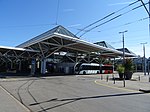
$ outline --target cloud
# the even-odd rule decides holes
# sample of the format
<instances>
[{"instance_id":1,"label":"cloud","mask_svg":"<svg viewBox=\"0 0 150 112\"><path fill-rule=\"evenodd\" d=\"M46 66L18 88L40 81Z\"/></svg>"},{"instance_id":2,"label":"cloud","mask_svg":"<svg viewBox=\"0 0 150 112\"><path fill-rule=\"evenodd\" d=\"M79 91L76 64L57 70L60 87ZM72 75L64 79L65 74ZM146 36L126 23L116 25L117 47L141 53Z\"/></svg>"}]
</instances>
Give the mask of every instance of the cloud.
<instances>
[{"instance_id":1,"label":"cloud","mask_svg":"<svg viewBox=\"0 0 150 112\"><path fill-rule=\"evenodd\" d=\"M120 3L108 4L108 6L114 6L119 5L123 5L133 3L131 2L120 2Z\"/></svg>"},{"instance_id":2,"label":"cloud","mask_svg":"<svg viewBox=\"0 0 150 112\"><path fill-rule=\"evenodd\" d=\"M75 9L64 9L63 12L71 12L75 11Z\"/></svg>"},{"instance_id":3,"label":"cloud","mask_svg":"<svg viewBox=\"0 0 150 112\"><path fill-rule=\"evenodd\" d=\"M80 24L74 24L72 25L67 26L69 27L76 27L82 25Z\"/></svg>"}]
</instances>

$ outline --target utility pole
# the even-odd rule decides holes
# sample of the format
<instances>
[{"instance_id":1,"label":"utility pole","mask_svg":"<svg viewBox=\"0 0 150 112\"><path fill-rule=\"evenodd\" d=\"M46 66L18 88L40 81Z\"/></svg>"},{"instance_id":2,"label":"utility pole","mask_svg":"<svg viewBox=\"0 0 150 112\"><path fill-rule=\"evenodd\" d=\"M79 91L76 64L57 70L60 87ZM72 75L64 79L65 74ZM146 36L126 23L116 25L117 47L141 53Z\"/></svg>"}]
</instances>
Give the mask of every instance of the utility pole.
<instances>
[{"instance_id":1,"label":"utility pole","mask_svg":"<svg viewBox=\"0 0 150 112\"><path fill-rule=\"evenodd\" d=\"M125 54L124 41L124 34L125 32L126 34L127 30L123 31L118 33L121 34L122 34L122 38L123 46L123 65L125 61Z\"/></svg>"},{"instance_id":2,"label":"utility pole","mask_svg":"<svg viewBox=\"0 0 150 112\"><path fill-rule=\"evenodd\" d=\"M148 74L149 76L150 68L149 70L150 66L150 60L148 60Z\"/></svg>"},{"instance_id":3,"label":"utility pole","mask_svg":"<svg viewBox=\"0 0 150 112\"><path fill-rule=\"evenodd\" d=\"M125 63L125 54L124 41L124 33L128 32L127 31L128 30L123 31L118 33L123 35L122 36L123 42L122 40L123 44L123 66ZM125 86L125 75L124 73L124 78L123 83L124 81L124 88Z\"/></svg>"},{"instance_id":4,"label":"utility pole","mask_svg":"<svg viewBox=\"0 0 150 112\"><path fill-rule=\"evenodd\" d=\"M141 43L143 46L143 51L144 57L143 55L144 61L143 59L144 63L143 61L144 69L144 75L146 75L146 65L145 52L145 44L147 44L147 42L143 43Z\"/></svg>"}]
</instances>

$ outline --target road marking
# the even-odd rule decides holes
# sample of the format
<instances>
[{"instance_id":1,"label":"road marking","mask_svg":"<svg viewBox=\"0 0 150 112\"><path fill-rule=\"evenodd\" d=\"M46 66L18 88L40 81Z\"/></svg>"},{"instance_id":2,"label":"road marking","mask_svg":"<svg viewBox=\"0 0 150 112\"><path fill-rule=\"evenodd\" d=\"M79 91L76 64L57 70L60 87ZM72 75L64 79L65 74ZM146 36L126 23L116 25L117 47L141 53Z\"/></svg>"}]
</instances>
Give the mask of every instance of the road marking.
<instances>
[{"instance_id":1,"label":"road marking","mask_svg":"<svg viewBox=\"0 0 150 112\"><path fill-rule=\"evenodd\" d=\"M99 82L97 81L99 80L95 80L95 83L99 85L111 88L121 90L133 92L138 92L140 91L128 89L126 88L122 88L111 86L104 84L103 84Z\"/></svg>"},{"instance_id":2,"label":"road marking","mask_svg":"<svg viewBox=\"0 0 150 112\"><path fill-rule=\"evenodd\" d=\"M17 79L15 78L12 78L8 79L2 79L2 81L17 81Z\"/></svg>"},{"instance_id":3,"label":"road marking","mask_svg":"<svg viewBox=\"0 0 150 112\"><path fill-rule=\"evenodd\" d=\"M0 87L3 91L7 93L7 95L8 95L12 98L21 106L28 112L31 112L31 110L27 107L24 105L17 99L10 93L2 86L0 84Z\"/></svg>"}]
</instances>

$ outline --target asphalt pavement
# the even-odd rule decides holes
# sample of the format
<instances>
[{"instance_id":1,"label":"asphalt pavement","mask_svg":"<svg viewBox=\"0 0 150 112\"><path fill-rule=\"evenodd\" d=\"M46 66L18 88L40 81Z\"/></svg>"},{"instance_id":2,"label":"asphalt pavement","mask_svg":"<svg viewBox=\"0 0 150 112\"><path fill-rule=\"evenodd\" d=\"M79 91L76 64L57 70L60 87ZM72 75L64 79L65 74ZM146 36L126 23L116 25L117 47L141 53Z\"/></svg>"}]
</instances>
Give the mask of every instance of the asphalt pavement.
<instances>
[{"instance_id":1,"label":"asphalt pavement","mask_svg":"<svg viewBox=\"0 0 150 112\"><path fill-rule=\"evenodd\" d=\"M3 88L0 86L0 112L30 112L30 110L26 107L23 105L16 99L8 92Z\"/></svg>"},{"instance_id":2,"label":"asphalt pavement","mask_svg":"<svg viewBox=\"0 0 150 112\"><path fill-rule=\"evenodd\" d=\"M85 76L81 75L82 76L62 76L40 77L17 78L0 79L1 88L0 89L1 93L0 102L1 100L0 106L1 112L25 112L29 111L34 112L150 112L149 103L150 105L150 94L141 92L137 89L135 89L128 87L122 87L122 82L118 80L115 85L109 76L109 82L106 82L105 75L102 81L100 75L89 75ZM135 83L133 84L140 82L140 81L130 81ZM141 82L142 84L142 80L146 77L141 77ZM133 76L138 78L138 76ZM128 85L128 82L125 83Z\"/></svg>"}]
</instances>

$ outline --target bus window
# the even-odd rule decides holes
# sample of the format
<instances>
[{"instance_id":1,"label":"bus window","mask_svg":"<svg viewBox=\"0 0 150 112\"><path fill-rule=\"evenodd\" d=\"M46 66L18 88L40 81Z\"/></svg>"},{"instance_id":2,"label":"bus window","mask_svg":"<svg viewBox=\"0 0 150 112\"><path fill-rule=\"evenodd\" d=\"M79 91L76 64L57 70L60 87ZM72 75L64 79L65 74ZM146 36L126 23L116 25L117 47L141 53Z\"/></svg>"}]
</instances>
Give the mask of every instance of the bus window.
<instances>
[{"instance_id":1,"label":"bus window","mask_svg":"<svg viewBox=\"0 0 150 112\"><path fill-rule=\"evenodd\" d=\"M84 63L80 64L77 64L75 67L75 74L95 74L100 73L100 65L95 63Z\"/></svg>"}]
</instances>

